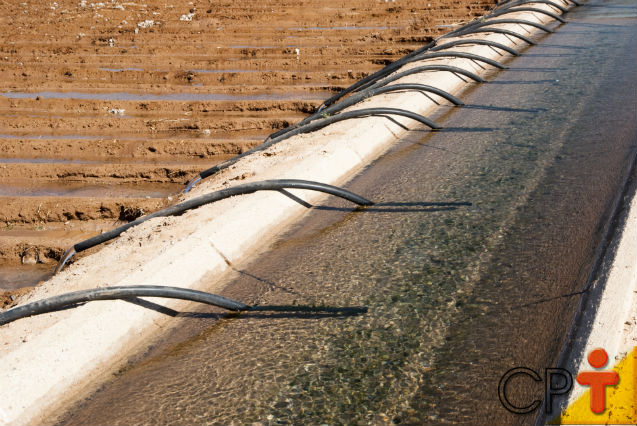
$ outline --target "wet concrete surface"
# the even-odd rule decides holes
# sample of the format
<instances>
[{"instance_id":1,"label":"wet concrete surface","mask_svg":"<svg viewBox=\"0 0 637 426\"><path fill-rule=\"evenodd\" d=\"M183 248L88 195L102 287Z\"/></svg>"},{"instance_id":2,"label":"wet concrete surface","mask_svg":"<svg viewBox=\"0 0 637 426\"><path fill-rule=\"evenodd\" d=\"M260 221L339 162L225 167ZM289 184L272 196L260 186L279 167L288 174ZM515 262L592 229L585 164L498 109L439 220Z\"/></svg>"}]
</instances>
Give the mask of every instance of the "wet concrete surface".
<instances>
[{"instance_id":1,"label":"wet concrete surface","mask_svg":"<svg viewBox=\"0 0 637 426\"><path fill-rule=\"evenodd\" d=\"M307 218L251 263L235 266L235 276L223 295L259 305L260 310L231 317L193 305L192 312L165 312L176 317L170 330L95 393L63 415L62 424L532 424L536 414L510 414L498 401L499 378L512 367L525 366L539 371L555 365L614 208L637 152L637 70L635 6L622 0L609 2L594 1L568 14L569 22L507 65L512 68L462 96L467 105L436 118L446 129L438 133L414 129L404 140L349 183L347 188L379 203L360 212L334 198L314 208ZM522 403L541 397L542 387L515 381L509 390L512 401Z\"/></svg>"}]
</instances>

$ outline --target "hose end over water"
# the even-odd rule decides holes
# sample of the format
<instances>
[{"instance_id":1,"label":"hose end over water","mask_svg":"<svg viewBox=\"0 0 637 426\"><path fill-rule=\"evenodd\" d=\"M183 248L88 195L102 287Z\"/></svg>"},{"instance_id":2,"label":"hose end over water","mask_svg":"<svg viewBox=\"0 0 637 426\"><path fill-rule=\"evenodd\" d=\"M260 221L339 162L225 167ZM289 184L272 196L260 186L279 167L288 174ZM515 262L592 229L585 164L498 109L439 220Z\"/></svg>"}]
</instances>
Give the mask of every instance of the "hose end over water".
<instances>
[{"instance_id":1,"label":"hose end over water","mask_svg":"<svg viewBox=\"0 0 637 426\"><path fill-rule=\"evenodd\" d=\"M64 253L57 265L54 271L54 275L55 275L61 271L64 267L68 260L72 257L73 257L76 252L75 248L76 247L72 246L64 252Z\"/></svg>"},{"instance_id":2,"label":"hose end over water","mask_svg":"<svg viewBox=\"0 0 637 426\"><path fill-rule=\"evenodd\" d=\"M188 182L184 190L183 189L183 193L188 193L200 180L201 182L202 176L200 175Z\"/></svg>"}]
</instances>

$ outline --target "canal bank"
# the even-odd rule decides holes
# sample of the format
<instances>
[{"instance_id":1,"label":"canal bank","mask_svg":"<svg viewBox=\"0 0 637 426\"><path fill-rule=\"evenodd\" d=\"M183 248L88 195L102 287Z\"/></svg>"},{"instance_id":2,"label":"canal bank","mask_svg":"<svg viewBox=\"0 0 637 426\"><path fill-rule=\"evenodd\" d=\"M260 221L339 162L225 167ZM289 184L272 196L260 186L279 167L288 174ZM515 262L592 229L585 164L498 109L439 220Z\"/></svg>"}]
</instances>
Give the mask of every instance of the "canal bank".
<instances>
[{"instance_id":1,"label":"canal bank","mask_svg":"<svg viewBox=\"0 0 637 426\"><path fill-rule=\"evenodd\" d=\"M436 118L448 130L432 135L414 131L346 186L380 203L361 213L335 201L320 207L255 261L233 264L235 278L223 294L275 310L224 317L192 306L169 326L175 330L155 342L154 347L123 369L106 386L63 416L64 424L98 423L125 424L242 423L461 423L532 424L537 413L511 414L497 400L498 381L509 368L523 366L537 370L555 366L589 280L635 155L636 130L635 15L628 3L595 3L571 13L569 23L509 64L511 69L496 76L491 83L465 94L466 107ZM539 389L514 386L513 401L533 400Z\"/></svg>"}]
</instances>

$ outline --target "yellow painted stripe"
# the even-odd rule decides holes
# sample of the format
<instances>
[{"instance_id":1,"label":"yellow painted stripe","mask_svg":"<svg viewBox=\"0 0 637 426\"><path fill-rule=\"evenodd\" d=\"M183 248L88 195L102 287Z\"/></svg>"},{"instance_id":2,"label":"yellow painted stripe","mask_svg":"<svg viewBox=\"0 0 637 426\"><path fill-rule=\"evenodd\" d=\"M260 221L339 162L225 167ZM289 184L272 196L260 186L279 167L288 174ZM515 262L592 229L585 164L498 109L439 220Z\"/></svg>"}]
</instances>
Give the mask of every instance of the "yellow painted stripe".
<instances>
[{"instance_id":1,"label":"yellow painted stripe","mask_svg":"<svg viewBox=\"0 0 637 426\"><path fill-rule=\"evenodd\" d=\"M619 384L606 388L606 409L603 413L597 414L593 413L590 408L590 390L588 390L564 410L562 414L553 419L549 424L616 424L620 425L629 424L637 424L637 346L631 352L614 366L613 370L619 374Z\"/></svg>"}]
</instances>

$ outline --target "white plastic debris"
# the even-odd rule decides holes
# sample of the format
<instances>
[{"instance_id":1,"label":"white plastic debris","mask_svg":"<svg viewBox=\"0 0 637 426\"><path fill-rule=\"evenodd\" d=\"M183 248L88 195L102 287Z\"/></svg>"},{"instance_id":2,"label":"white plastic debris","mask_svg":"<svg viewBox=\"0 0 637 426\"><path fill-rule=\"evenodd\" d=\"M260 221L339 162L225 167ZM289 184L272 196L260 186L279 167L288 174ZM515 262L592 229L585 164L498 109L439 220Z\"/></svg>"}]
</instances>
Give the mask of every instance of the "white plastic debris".
<instances>
[{"instance_id":1,"label":"white plastic debris","mask_svg":"<svg viewBox=\"0 0 637 426\"><path fill-rule=\"evenodd\" d=\"M191 13L182 15L181 16L179 19L181 21L192 21L193 18L195 14L194 13Z\"/></svg>"},{"instance_id":2,"label":"white plastic debris","mask_svg":"<svg viewBox=\"0 0 637 426\"><path fill-rule=\"evenodd\" d=\"M137 27L144 29L153 27L155 23L154 20L146 20L138 23L137 22Z\"/></svg>"}]
</instances>

